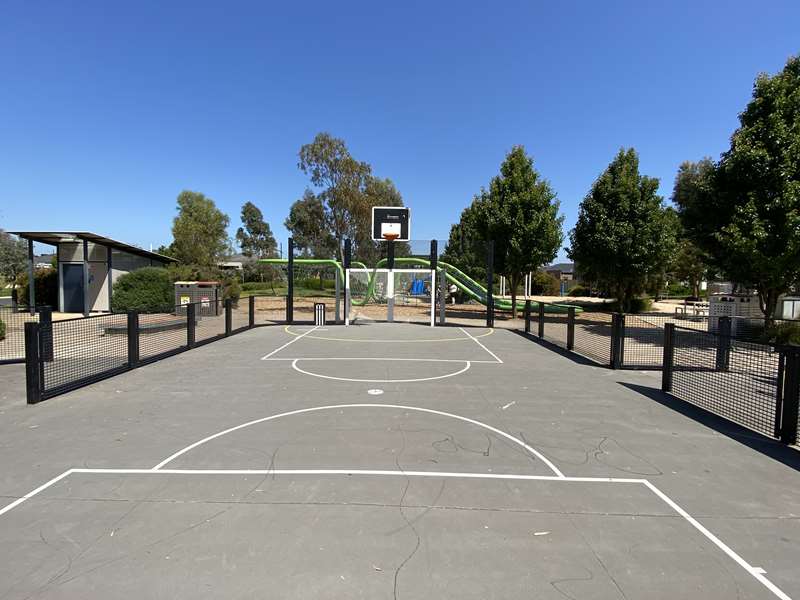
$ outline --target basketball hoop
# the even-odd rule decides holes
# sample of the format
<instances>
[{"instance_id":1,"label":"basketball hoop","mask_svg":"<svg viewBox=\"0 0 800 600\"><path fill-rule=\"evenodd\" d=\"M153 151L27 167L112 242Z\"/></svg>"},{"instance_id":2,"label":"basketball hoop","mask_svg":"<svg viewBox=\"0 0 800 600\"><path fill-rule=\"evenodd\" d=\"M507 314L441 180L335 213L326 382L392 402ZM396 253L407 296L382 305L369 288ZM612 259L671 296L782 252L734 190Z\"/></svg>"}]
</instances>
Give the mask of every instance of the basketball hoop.
<instances>
[{"instance_id":1,"label":"basketball hoop","mask_svg":"<svg viewBox=\"0 0 800 600\"><path fill-rule=\"evenodd\" d=\"M386 241L392 242L398 238L400 234L396 232L384 232L382 235L383 239L388 240Z\"/></svg>"}]
</instances>

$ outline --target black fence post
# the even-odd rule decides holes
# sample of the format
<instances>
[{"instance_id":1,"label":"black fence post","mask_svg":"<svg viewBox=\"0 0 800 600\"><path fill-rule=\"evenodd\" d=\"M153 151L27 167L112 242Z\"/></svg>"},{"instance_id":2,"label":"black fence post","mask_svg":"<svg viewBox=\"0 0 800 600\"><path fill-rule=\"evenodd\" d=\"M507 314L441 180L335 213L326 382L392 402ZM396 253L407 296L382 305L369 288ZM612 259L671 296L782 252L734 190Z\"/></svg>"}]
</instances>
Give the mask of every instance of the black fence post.
<instances>
[{"instance_id":1,"label":"black fence post","mask_svg":"<svg viewBox=\"0 0 800 600\"><path fill-rule=\"evenodd\" d=\"M248 299L248 327L252 329L255 325L255 296L250 295Z\"/></svg>"},{"instance_id":2,"label":"black fence post","mask_svg":"<svg viewBox=\"0 0 800 600\"><path fill-rule=\"evenodd\" d=\"M718 319L717 345L716 354L716 370L721 371L727 371L729 368L730 360L731 338L731 317L723 316Z\"/></svg>"},{"instance_id":3,"label":"black fence post","mask_svg":"<svg viewBox=\"0 0 800 600\"><path fill-rule=\"evenodd\" d=\"M567 350L571 351L574 349L575 331L575 316L576 312L575 307L568 307L567 328Z\"/></svg>"},{"instance_id":4,"label":"black fence post","mask_svg":"<svg viewBox=\"0 0 800 600\"><path fill-rule=\"evenodd\" d=\"M800 351L796 348L785 348L780 351L782 377L778 385L779 395L776 410L776 435L782 443L793 444L798 443L798 416L800 401Z\"/></svg>"},{"instance_id":5,"label":"black fence post","mask_svg":"<svg viewBox=\"0 0 800 600\"><path fill-rule=\"evenodd\" d=\"M662 373L662 391L667 392L672 392L672 382L674 359L675 331L675 323L666 323L664 333Z\"/></svg>"},{"instance_id":6,"label":"black fence post","mask_svg":"<svg viewBox=\"0 0 800 600\"><path fill-rule=\"evenodd\" d=\"M610 362L611 369L618 369L622 367L623 359L624 315L620 313L612 313L612 326L610 350L611 351Z\"/></svg>"},{"instance_id":7,"label":"black fence post","mask_svg":"<svg viewBox=\"0 0 800 600\"><path fill-rule=\"evenodd\" d=\"M525 301L524 315L524 319L525 323L524 328L525 333L530 333L531 327L531 303L530 299Z\"/></svg>"},{"instance_id":8,"label":"black fence post","mask_svg":"<svg viewBox=\"0 0 800 600\"><path fill-rule=\"evenodd\" d=\"M11 292L11 303L13 311L16 312L18 309L18 291L15 287Z\"/></svg>"},{"instance_id":9,"label":"black fence post","mask_svg":"<svg viewBox=\"0 0 800 600\"><path fill-rule=\"evenodd\" d=\"M137 367L140 359L139 336L139 313L136 311L131 311L127 313L127 329L128 351L128 367L132 369Z\"/></svg>"},{"instance_id":10,"label":"black fence post","mask_svg":"<svg viewBox=\"0 0 800 600\"><path fill-rule=\"evenodd\" d=\"M187 348L194 348L196 341L196 303L190 303L186 305L187 327Z\"/></svg>"},{"instance_id":11,"label":"black fence post","mask_svg":"<svg viewBox=\"0 0 800 600\"><path fill-rule=\"evenodd\" d=\"M25 349L26 381L26 396L28 404L35 404L41 401L43 389L42 374L43 368L40 350L40 324L31 321L24 324Z\"/></svg>"},{"instance_id":12,"label":"black fence post","mask_svg":"<svg viewBox=\"0 0 800 600\"><path fill-rule=\"evenodd\" d=\"M538 302L538 338L544 338L545 330L545 308L544 303Z\"/></svg>"},{"instance_id":13,"label":"black fence post","mask_svg":"<svg viewBox=\"0 0 800 600\"><path fill-rule=\"evenodd\" d=\"M487 268L486 321L487 327L494 327L494 306L493 289L494 267L494 253L495 247L494 240L488 241L487 250Z\"/></svg>"},{"instance_id":14,"label":"black fence post","mask_svg":"<svg viewBox=\"0 0 800 600\"><path fill-rule=\"evenodd\" d=\"M225 322L225 337L230 336L232 332L232 298L228 298L224 300Z\"/></svg>"},{"instance_id":15,"label":"black fence post","mask_svg":"<svg viewBox=\"0 0 800 600\"><path fill-rule=\"evenodd\" d=\"M286 316L286 320L287 324L293 324L293 309L294 279L294 242L291 236L288 240L288 278L287 293Z\"/></svg>"},{"instance_id":16,"label":"black fence post","mask_svg":"<svg viewBox=\"0 0 800 600\"><path fill-rule=\"evenodd\" d=\"M41 343L41 357L42 361L53 362L53 338L52 315L52 307L41 307L39 311L40 337Z\"/></svg>"}]
</instances>

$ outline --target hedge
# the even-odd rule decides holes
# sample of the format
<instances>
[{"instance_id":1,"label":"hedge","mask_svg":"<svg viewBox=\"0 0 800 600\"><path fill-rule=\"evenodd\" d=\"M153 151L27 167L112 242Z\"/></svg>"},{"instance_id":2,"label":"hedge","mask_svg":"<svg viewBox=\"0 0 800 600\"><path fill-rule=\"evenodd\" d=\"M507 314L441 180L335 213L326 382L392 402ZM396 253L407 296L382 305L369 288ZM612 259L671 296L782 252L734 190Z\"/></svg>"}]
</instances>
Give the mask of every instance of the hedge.
<instances>
[{"instance_id":1,"label":"hedge","mask_svg":"<svg viewBox=\"0 0 800 600\"><path fill-rule=\"evenodd\" d=\"M112 311L117 312L125 312L131 310L137 310L145 312L157 312L172 308L175 304L174 286L169 270L158 267L145 267L121 275L114 283L112 293Z\"/></svg>"},{"instance_id":2,"label":"hedge","mask_svg":"<svg viewBox=\"0 0 800 600\"><path fill-rule=\"evenodd\" d=\"M58 274L56 269L52 268L42 268L36 270L34 274L35 302L36 306L49 306L54 308L58 306ZM23 305L29 305L29 292L28 277L27 273L21 275L18 279L18 302Z\"/></svg>"}]
</instances>

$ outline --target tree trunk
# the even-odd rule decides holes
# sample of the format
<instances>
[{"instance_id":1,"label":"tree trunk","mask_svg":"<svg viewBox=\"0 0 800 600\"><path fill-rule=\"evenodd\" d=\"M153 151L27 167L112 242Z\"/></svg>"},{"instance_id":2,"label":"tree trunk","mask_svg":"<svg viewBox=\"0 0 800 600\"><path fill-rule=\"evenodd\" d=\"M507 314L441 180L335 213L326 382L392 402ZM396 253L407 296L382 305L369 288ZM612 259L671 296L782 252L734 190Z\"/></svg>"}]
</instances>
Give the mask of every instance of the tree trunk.
<instances>
[{"instance_id":1,"label":"tree trunk","mask_svg":"<svg viewBox=\"0 0 800 600\"><path fill-rule=\"evenodd\" d=\"M775 313L777 306L778 299L780 295L780 291L773 288L768 288L763 291L759 291L760 307L765 317L765 328L769 329L774 324L775 318Z\"/></svg>"},{"instance_id":2,"label":"tree trunk","mask_svg":"<svg viewBox=\"0 0 800 600\"><path fill-rule=\"evenodd\" d=\"M693 297L698 298L700 297L700 281L696 279L692 279L692 293Z\"/></svg>"}]
</instances>

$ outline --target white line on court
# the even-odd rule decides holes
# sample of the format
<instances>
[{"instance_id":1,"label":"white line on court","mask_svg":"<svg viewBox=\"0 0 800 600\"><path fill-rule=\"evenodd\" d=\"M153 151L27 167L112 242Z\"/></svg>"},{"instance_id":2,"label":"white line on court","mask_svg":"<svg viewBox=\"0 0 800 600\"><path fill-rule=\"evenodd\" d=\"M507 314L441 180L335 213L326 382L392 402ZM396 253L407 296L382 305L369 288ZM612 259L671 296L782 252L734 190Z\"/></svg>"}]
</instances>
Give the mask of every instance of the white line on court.
<instances>
[{"instance_id":1,"label":"white line on court","mask_svg":"<svg viewBox=\"0 0 800 600\"><path fill-rule=\"evenodd\" d=\"M644 479L556 476L509 474L385 470L341 469L231 469L225 470L213 469L109 469L75 468L66 471L0 510L0 516L73 473L98 474L185 475L252 475L256 476L269 475L310 475L319 476L323 475L421 477L504 480L515 480L629 484L640 484L648 488L679 515L781 600L792 600L789 596L767 578L763 568L752 566L648 480Z\"/></svg>"},{"instance_id":2,"label":"white line on court","mask_svg":"<svg viewBox=\"0 0 800 600\"><path fill-rule=\"evenodd\" d=\"M378 379L350 378L326 375L307 371L301 368L297 364L301 359L293 359L291 367L298 372L310 376L331 380L361 383L406 383L430 381L448 378L459 375L469 370L471 366L471 361L456 361L466 364L462 369L447 374L422 378L400 379Z\"/></svg>"},{"instance_id":3,"label":"white line on court","mask_svg":"<svg viewBox=\"0 0 800 600\"><path fill-rule=\"evenodd\" d=\"M91 468L76 468L69 471L73 473L120 474L227 475L355 475L378 476L399 476L481 479L548 481L560 481L594 483L615 483L644 484L646 480L632 478L576 477L548 475L530 475L507 473L453 472L386 470L356 469L171 469Z\"/></svg>"},{"instance_id":4,"label":"white line on court","mask_svg":"<svg viewBox=\"0 0 800 600\"><path fill-rule=\"evenodd\" d=\"M497 363L503 364L503 361L494 353L490 350L481 342L477 338L473 336L462 327L459 327L459 329L475 342L495 359Z\"/></svg>"},{"instance_id":5,"label":"white line on court","mask_svg":"<svg viewBox=\"0 0 800 600\"><path fill-rule=\"evenodd\" d=\"M705 527L695 519L686 511L648 480L644 480L643 483L647 487L707 538L778 597L782 600L791 600L791 598L769 580L764 574L764 569L753 567L738 554L718 538Z\"/></svg>"},{"instance_id":6,"label":"white line on court","mask_svg":"<svg viewBox=\"0 0 800 600\"><path fill-rule=\"evenodd\" d=\"M265 360L297 341L317 329L317 327L314 327L300 335L294 338L285 344L274 350L268 354L261 358L261 360Z\"/></svg>"},{"instance_id":7,"label":"white line on court","mask_svg":"<svg viewBox=\"0 0 800 600\"><path fill-rule=\"evenodd\" d=\"M23 496L12 502L1 509L0 510L0 516L11 510L28 499L34 496L71 474L74 471L71 469L64 472Z\"/></svg>"},{"instance_id":8,"label":"white line on court","mask_svg":"<svg viewBox=\"0 0 800 600\"><path fill-rule=\"evenodd\" d=\"M391 361L405 361L428 362L453 363L464 363L469 362L473 364L497 364L496 361L484 360L448 359L424 358L411 358L389 357L384 358L378 357L309 357L287 358L277 357L273 358L261 359L268 361Z\"/></svg>"},{"instance_id":9,"label":"white line on court","mask_svg":"<svg viewBox=\"0 0 800 600\"><path fill-rule=\"evenodd\" d=\"M505 438L520 446L541 460L559 477L564 477L563 473L547 458L537 450L525 442L503 431L485 423L459 415L431 409L404 405L365 403L330 405L300 409L277 414L250 421L227 429L208 436L182 449L168 457L152 468L157 471L176 458L207 442L232 432L257 424L285 417L326 410L333 410L349 408L387 408L412 411L448 417L481 427Z\"/></svg>"},{"instance_id":10,"label":"white line on court","mask_svg":"<svg viewBox=\"0 0 800 600\"><path fill-rule=\"evenodd\" d=\"M472 473L384 470L340 469L270 469L252 470L234 469L228 470L158 469L104 469L77 468L70 469L1 509L0 516L73 473L96 474L184 475L314 475L348 475L415 477L426 477L476 479L548 481L623 484L637 484L644 485L675 511L679 515L781 600L792 600L789 596L767 578L763 568L752 566L737 553L724 543L654 485L645 479L555 476L484 473Z\"/></svg>"}]
</instances>

